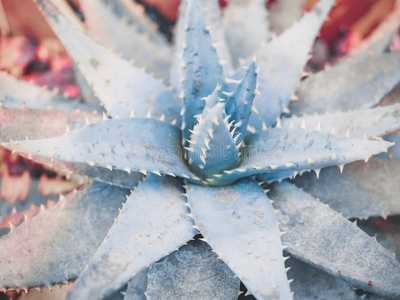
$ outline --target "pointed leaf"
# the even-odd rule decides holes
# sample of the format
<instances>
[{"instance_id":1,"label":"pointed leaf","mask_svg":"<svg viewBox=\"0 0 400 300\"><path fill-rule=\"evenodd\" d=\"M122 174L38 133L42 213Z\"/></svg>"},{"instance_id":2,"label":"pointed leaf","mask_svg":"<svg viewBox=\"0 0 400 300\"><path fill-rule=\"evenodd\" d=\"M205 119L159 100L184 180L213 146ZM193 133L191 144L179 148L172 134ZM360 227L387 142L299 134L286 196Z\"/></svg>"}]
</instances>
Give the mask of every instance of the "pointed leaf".
<instances>
[{"instance_id":1,"label":"pointed leaf","mask_svg":"<svg viewBox=\"0 0 400 300\"><path fill-rule=\"evenodd\" d=\"M255 95L257 83L257 74L255 61L253 61L247 68L246 72L237 87L232 96L228 97L226 104L226 114L233 117L229 119L234 121L234 126L238 127L234 135L240 134L242 138L244 137L247 129L247 127L252 110L253 102Z\"/></svg>"},{"instance_id":2,"label":"pointed leaf","mask_svg":"<svg viewBox=\"0 0 400 300\"><path fill-rule=\"evenodd\" d=\"M359 298L353 289L353 286L318 269L292 257L286 261L286 266L290 267L288 273L288 277L294 281L290 285L294 295L294 299L299 300L305 300L312 299L319 300L330 299L353 300L359 300Z\"/></svg>"},{"instance_id":3,"label":"pointed leaf","mask_svg":"<svg viewBox=\"0 0 400 300\"><path fill-rule=\"evenodd\" d=\"M118 1L114 1L114 4L110 4L110 1L100 0L88 0L81 3L81 7L85 15L85 22L88 26L91 37L100 42L105 46L112 47L115 52L121 54L126 60L134 60L136 66L140 67L144 67L149 71L156 74L157 77L168 78L170 56L171 54L170 48L166 40L162 40L162 36L158 32L158 39L164 42L158 44L149 39L149 26L145 32L140 32L141 26L130 17L123 9L123 4ZM118 7L120 14L114 12ZM153 28L153 35L157 34Z\"/></svg>"},{"instance_id":4,"label":"pointed leaf","mask_svg":"<svg viewBox=\"0 0 400 300\"><path fill-rule=\"evenodd\" d=\"M199 179L191 173L183 160L182 150L180 144L181 136L178 128L170 124L152 119L129 118L118 120L107 120L95 125L91 125L79 130L70 132L58 137L41 140L32 140L7 143L6 147L23 154L30 154L35 157L59 160L68 167L68 163L75 164L84 164L111 169L116 169L121 171L148 172L167 174L174 174L181 177Z\"/></svg>"},{"instance_id":5,"label":"pointed leaf","mask_svg":"<svg viewBox=\"0 0 400 300\"><path fill-rule=\"evenodd\" d=\"M87 105L81 103L74 99L63 98L55 92L50 91L45 88L37 86L29 82L19 80L8 74L0 71L0 108L2 106L8 108L21 108L21 106L34 109L46 109L50 107L53 107L60 110L72 111L78 109L88 112L94 111L95 109Z\"/></svg>"},{"instance_id":6,"label":"pointed leaf","mask_svg":"<svg viewBox=\"0 0 400 300\"><path fill-rule=\"evenodd\" d=\"M223 103L217 103L213 108L209 109L206 106L204 120L202 117L197 125L196 125L190 138L190 144L188 148L188 156L190 165L196 174L201 174L206 177L233 168L238 164L240 155L240 149L230 129L230 125L228 122L228 118L225 114ZM217 88L214 93L218 92Z\"/></svg>"},{"instance_id":7,"label":"pointed leaf","mask_svg":"<svg viewBox=\"0 0 400 300\"><path fill-rule=\"evenodd\" d=\"M145 294L147 290L148 276L148 272L147 268L136 275L128 282L127 289L124 293L124 300L146 300L147 298Z\"/></svg>"},{"instance_id":8,"label":"pointed leaf","mask_svg":"<svg viewBox=\"0 0 400 300\"><path fill-rule=\"evenodd\" d=\"M295 183L320 201L327 204L333 209L347 218L354 218L363 219L375 216L379 216L383 217L400 214L400 203L397 196L400 194L400 188L398 184L400 177L400 163L376 158L371 158L367 163L361 162L357 162L347 165L343 170L343 174L341 174L339 168L334 167L322 169L318 180L314 173L307 173L297 177Z\"/></svg>"},{"instance_id":9,"label":"pointed leaf","mask_svg":"<svg viewBox=\"0 0 400 300\"><path fill-rule=\"evenodd\" d=\"M135 67L112 52L103 47L92 40L72 24L67 21L48 0L38 0L37 2L46 19L58 36L84 75L86 79L100 99L111 116L116 117L128 117L133 110L137 116L144 117L150 111L154 117L159 117L164 113L169 120L179 117L179 106L170 90L168 90L166 86L142 70Z\"/></svg>"},{"instance_id":10,"label":"pointed leaf","mask_svg":"<svg viewBox=\"0 0 400 300\"><path fill-rule=\"evenodd\" d=\"M245 59L251 56L260 47L262 42L266 43L269 39L270 35L269 31L268 14L265 0L230 0L224 11L223 20L224 29L227 41L232 57L232 61L235 67L239 67L239 59Z\"/></svg>"},{"instance_id":11,"label":"pointed leaf","mask_svg":"<svg viewBox=\"0 0 400 300\"><path fill-rule=\"evenodd\" d=\"M97 115L78 111L72 112L66 112L54 110L49 110L15 109L0 108L0 141L7 142L11 140L25 140L27 136L30 139L38 139L46 137L52 137L64 134L67 127L74 130L81 128L85 125L85 117L92 123L100 123L101 117Z\"/></svg>"},{"instance_id":12,"label":"pointed leaf","mask_svg":"<svg viewBox=\"0 0 400 300\"><path fill-rule=\"evenodd\" d=\"M125 201L128 191L100 183L96 183L85 189L71 194L66 199L62 199L53 207L40 213L33 218L25 221L14 229L7 235L0 238L0 286L7 288L21 287L26 288L51 285L66 281L77 277L87 261L96 250L105 236L114 219L118 214L118 210Z\"/></svg>"},{"instance_id":13,"label":"pointed leaf","mask_svg":"<svg viewBox=\"0 0 400 300\"><path fill-rule=\"evenodd\" d=\"M212 43L212 40L204 19L203 10L200 1L196 0L190 0L188 6L186 19L189 21L186 25L186 43L184 51L184 86L183 93L184 99L182 130L182 138L186 144L186 139L190 137L190 132L198 122L194 116L202 113L204 108L205 103L201 98L206 97L213 92L216 85L223 83L223 77L222 70L217 53Z\"/></svg>"},{"instance_id":14,"label":"pointed leaf","mask_svg":"<svg viewBox=\"0 0 400 300\"><path fill-rule=\"evenodd\" d=\"M101 245L78 278L66 299L102 299L124 285L137 273L191 239L195 233L190 219L186 216L187 210L182 192L181 183L178 179L153 175L146 178L129 197L120 214Z\"/></svg>"},{"instance_id":15,"label":"pointed leaf","mask_svg":"<svg viewBox=\"0 0 400 300\"><path fill-rule=\"evenodd\" d=\"M287 232L282 237L282 243L287 246L287 251L297 258L313 265L360 288L387 298L397 298L400 294L400 265L375 239L370 237L353 223L343 217L305 192L284 181L281 185L274 185L269 197L274 200L274 205L279 211L277 216L280 223L280 229Z\"/></svg>"},{"instance_id":16,"label":"pointed leaf","mask_svg":"<svg viewBox=\"0 0 400 300\"><path fill-rule=\"evenodd\" d=\"M215 47L218 54L218 58L224 62L223 69L224 75L227 76L232 70L230 53L227 46L221 22L219 5L219 1L215 0L201 0L199 3L203 9L204 19ZM180 80L185 77L185 71L182 67L185 61L184 58L184 50L186 43L186 29L188 22L187 15L188 1L180 1L179 11L179 15L176 27L175 42L174 40L175 48L174 61L171 70L171 83L176 93L179 94L183 91L183 84Z\"/></svg>"},{"instance_id":17,"label":"pointed leaf","mask_svg":"<svg viewBox=\"0 0 400 300\"><path fill-rule=\"evenodd\" d=\"M272 206L268 198L255 181L247 179L226 187L206 187L189 184L186 185L187 196L196 224L207 241L213 249L219 256L243 282L251 293L258 299L292 299L285 271L278 225Z\"/></svg>"},{"instance_id":18,"label":"pointed leaf","mask_svg":"<svg viewBox=\"0 0 400 300\"><path fill-rule=\"evenodd\" d=\"M349 59L343 61L326 70L317 73L302 81L296 92L299 100L292 102L290 108L291 112L297 115L308 113L342 110L343 111L351 109L366 108L374 106L400 82L400 51L394 52L377 56L370 56L360 61Z\"/></svg>"},{"instance_id":19,"label":"pointed leaf","mask_svg":"<svg viewBox=\"0 0 400 300\"><path fill-rule=\"evenodd\" d=\"M281 179L291 177L294 172L298 171L319 169L330 166L346 164L354 161L368 158L381 152L385 152L392 144L384 141L376 140L358 140L341 137L328 134L322 132L297 129L274 128L249 136L246 142L247 146L243 151L243 157L242 162L239 168L225 172L219 175L214 175L214 178L207 181L212 184L225 184L247 176L266 173L263 180L272 181Z\"/></svg>"},{"instance_id":20,"label":"pointed leaf","mask_svg":"<svg viewBox=\"0 0 400 300\"><path fill-rule=\"evenodd\" d=\"M321 0L312 11L306 14L292 27L262 48L256 54L260 71L258 75L259 84L259 88L261 95L259 99L253 102L259 114L253 114L250 119L250 125L257 129L261 129L264 123L268 126L272 125L285 107L289 104L289 99L294 92L299 77L308 59L308 55L319 30L331 8L334 2L333 0Z\"/></svg>"},{"instance_id":21,"label":"pointed leaf","mask_svg":"<svg viewBox=\"0 0 400 300\"><path fill-rule=\"evenodd\" d=\"M162 34L157 28L154 23L149 16L143 9L143 5L138 4L135 2L124 0L100 0L107 3L117 17L128 20L126 22L137 29L137 31L143 34L153 43L161 47L167 46L166 43L166 38Z\"/></svg>"},{"instance_id":22,"label":"pointed leaf","mask_svg":"<svg viewBox=\"0 0 400 300\"><path fill-rule=\"evenodd\" d=\"M353 138L360 139L364 138L364 133L366 137L381 137L397 130L400 129L400 104L389 105L391 106L359 109L345 112L335 112L318 115L315 114L310 116L286 118L282 120L282 127L291 128L302 128L317 129L327 133L333 132L337 135L344 136L348 134Z\"/></svg>"},{"instance_id":23,"label":"pointed leaf","mask_svg":"<svg viewBox=\"0 0 400 300\"><path fill-rule=\"evenodd\" d=\"M228 267L223 263L206 243L196 240L189 243L158 262L152 264L149 269L148 278L148 282L147 299L162 299L166 300L185 299L227 299L237 300L239 289L240 281Z\"/></svg>"},{"instance_id":24,"label":"pointed leaf","mask_svg":"<svg viewBox=\"0 0 400 300\"><path fill-rule=\"evenodd\" d=\"M300 0L280 0L273 4L270 10L270 21L271 31L278 35L282 34L284 32L300 19L303 14L303 2Z\"/></svg>"}]
</instances>

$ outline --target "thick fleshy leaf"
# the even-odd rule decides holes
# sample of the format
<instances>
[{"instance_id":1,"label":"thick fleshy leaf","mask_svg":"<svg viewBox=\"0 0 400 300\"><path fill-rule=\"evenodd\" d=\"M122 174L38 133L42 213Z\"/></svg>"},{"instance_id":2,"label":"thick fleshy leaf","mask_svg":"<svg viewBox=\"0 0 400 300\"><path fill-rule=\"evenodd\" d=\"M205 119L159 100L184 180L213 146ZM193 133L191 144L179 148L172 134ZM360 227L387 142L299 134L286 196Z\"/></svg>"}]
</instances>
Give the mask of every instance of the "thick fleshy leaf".
<instances>
[{"instance_id":1,"label":"thick fleshy leaf","mask_svg":"<svg viewBox=\"0 0 400 300\"><path fill-rule=\"evenodd\" d=\"M0 107L2 106L8 108L21 108L22 106L34 109L47 109L50 107L61 110L72 111L77 109L88 112L94 111L95 109L78 101L79 100L65 98L59 95L55 92L50 91L45 88L37 86L32 83L20 80L19 80L8 74L0 71Z\"/></svg>"},{"instance_id":2,"label":"thick fleshy leaf","mask_svg":"<svg viewBox=\"0 0 400 300\"><path fill-rule=\"evenodd\" d=\"M110 115L114 117L127 117L131 115L132 111L138 116L143 117L150 111L153 116L159 118L163 113L170 120L178 117L180 106L173 95L164 84L160 82L144 71L135 67L128 62L92 40L62 16L52 4L47 0L38 0L37 2L46 19L56 33L95 92L104 105Z\"/></svg>"},{"instance_id":3,"label":"thick fleshy leaf","mask_svg":"<svg viewBox=\"0 0 400 300\"><path fill-rule=\"evenodd\" d=\"M87 261L94 253L104 238L114 219L118 214L118 210L124 202L129 191L103 184L96 183L85 189L71 194L66 198L61 198L55 206L47 210L42 211L31 219L25 221L0 239L0 286L7 288L21 287L26 288L51 285L66 281L77 277Z\"/></svg>"},{"instance_id":4,"label":"thick fleshy leaf","mask_svg":"<svg viewBox=\"0 0 400 300\"><path fill-rule=\"evenodd\" d=\"M100 0L107 3L111 7L115 15L120 18L126 19L128 23L135 27L137 31L143 34L153 43L160 47L164 47L166 43L166 38L162 34L157 28L154 23L145 12L142 5L136 3L128 0Z\"/></svg>"},{"instance_id":5,"label":"thick fleshy leaf","mask_svg":"<svg viewBox=\"0 0 400 300\"><path fill-rule=\"evenodd\" d=\"M203 8L204 16L206 23L210 28L210 34L218 55L221 64L223 68L224 75L226 76L233 72L232 61L230 50L227 43L221 17L220 0L200 0L201 4Z\"/></svg>"},{"instance_id":6,"label":"thick fleshy leaf","mask_svg":"<svg viewBox=\"0 0 400 300\"><path fill-rule=\"evenodd\" d=\"M182 113L183 117L182 130L182 137L185 144L190 135L190 132L198 122L195 116L202 113L205 106L205 101L201 98L206 97L212 93L216 85L223 83L223 73L215 47L213 45L209 30L205 23L202 6L200 0L189 0L186 19L188 20L186 27L186 43L184 51L184 62L183 105L184 105Z\"/></svg>"},{"instance_id":7,"label":"thick fleshy leaf","mask_svg":"<svg viewBox=\"0 0 400 300\"><path fill-rule=\"evenodd\" d=\"M88 123L99 123L102 119L97 115L77 111L71 112L64 112L53 110L8 109L0 109L0 142L6 142L13 140L37 139L53 137L65 134L67 128L74 130L88 125ZM128 172L117 170L111 170L101 167L96 167L85 164L73 163L69 162L65 163L58 161L54 162L51 157L47 159L39 158L35 158L36 161L51 168L61 174L68 175L75 173L91 178L95 180L125 188L133 189L143 177L143 174L136 172L126 173Z\"/></svg>"},{"instance_id":8,"label":"thick fleshy leaf","mask_svg":"<svg viewBox=\"0 0 400 300\"><path fill-rule=\"evenodd\" d=\"M294 299L299 300L307 300L311 299L318 300L334 299L347 300L359 300L359 298L353 289L353 286L318 269L300 261L292 257L286 261L286 266L290 268L288 272L288 277L294 281L290 285L290 286L294 294Z\"/></svg>"},{"instance_id":9,"label":"thick fleshy leaf","mask_svg":"<svg viewBox=\"0 0 400 300\"><path fill-rule=\"evenodd\" d=\"M236 167L239 162L240 156L240 145L234 137L234 132L230 130L231 126L225 113L225 108L223 103L216 103L213 108L205 108L205 115L200 118L198 123L194 128L189 141L190 145L187 147L189 164L196 174L201 174L205 177L209 177L214 174ZM212 96L218 93L218 87L208 99L211 101Z\"/></svg>"},{"instance_id":10,"label":"thick fleshy leaf","mask_svg":"<svg viewBox=\"0 0 400 300\"><path fill-rule=\"evenodd\" d=\"M353 138L360 139L367 137L381 137L397 130L400 129L400 104L395 104L389 106L370 108L359 109L345 112L335 112L318 115L315 114L310 116L286 118L282 120L282 127L291 128L305 128L315 130L320 130L327 133L333 132L337 135L346 136L347 134Z\"/></svg>"},{"instance_id":11,"label":"thick fleshy leaf","mask_svg":"<svg viewBox=\"0 0 400 300\"><path fill-rule=\"evenodd\" d=\"M150 175L136 189L127 200L114 224L96 253L89 262L75 283L66 299L101 299L122 287L126 283L135 275L152 263L158 260L188 241L196 234L191 219L185 215L187 213L180 180L170 177L159 177L155 175Z\"/></svg>"},{"instance_id":12,"label":"thick fleshy leaf","mask_svg":"<svg viewBox=\"0 0 400 300\"><path fill-rule=\"evenodd\" d=\"M275 3L271 8L270 13L270 23L271 31L275 34L282 34L285 30L289 29L292 25L300 19L303 14L303 2L300 0L280 0Z\"/></svg>"},{"instance_id":13,"label":"thick fleshy leaf","mask_svg":"<svg viewBox=\"0 0 400 300\"><path fill-rule=\"evenodd\" d=\"M400 220L399 216L394 216L387 219L377 218L373 218L363 221L359 222L358 225L362 230L366 232L371 236L375 236L378 242L386 249L391 253L396 256L396 258L400 263Z\"/></svg>"},{"instance_id":14,"label":"thick fleshy leaf","mask_svg":"<svg viewBox=\"0 0 400 300\"><path fill-rule=\"evenodd\" d=\"M224 63L222 67L226 77L230 73L232 68L230 54L228 50L228 46L226 45L225 36L222 28L220 16L219 1L215 0L201 0L199 3L203 9L204 18L212 40L216 48L218 54L218 58ZM188 1L180 1L179 11L179 15L176 27L175 40L174 42L175 46L175 52L172 65L170 81L176 93L179 94L183 91L183 84L181 79L185 77L185 72L182 66L184 63L184 50L186 43L186 30L188 22L187 15Z\"/></svg>"},{"instance_id":15,"label":"thick fleshy leaf","mask_svg":"<svg viewBox=\"0 0 400 300\"><path fill-rule=\"evenodd\" d=\"M110 1L102 0L87 0L81 2L81 7L85 15L85 22L88 27L90 36L104 45L108 47L112 47L115 52L121 54L126 60L133 60L136 66L145 68L150 72L155 73L157 77L168 78L169 66L171 51L166 39L163 40L160 32L158 39L161 43L154 43L149 37L149 28L153 28L152 35L156 35L155 27L147 27L144 31L138 22L135 22L135 18L130 18L120 1L115 0L112 5Z\"/></svg>"},{"instance_id":16,"label":"thick fleshy leaf","mask_svg":"<svg viewBox=\"0 0 400 300\"><path fill-rule=\"evenodd\" d=\"M334 111L338 110L345 111L351 109L367 108L375 105L400 82L400 51L396 51L391 53L374 56L369 56L360 61L347 59L302 81L296 93L299 100L291 102L290 111L297 115L305 113L311 114L316 112L323 113L327 111Z\"/></svg>"},{"instance_id":17,"label":"thick fleshy leaf","mask_svg":"<svg viewBox=\"0 0 400 300\"><path fill-rule=\"evenodd\" d=\"M290 97L294 93L297 82L305 64L308 59L308 55L319 30L331 8L334 2L333 0L321 0L312 11L306 14L293 26L285 32L270 42L256 53L258 64L260 71L258 75L259 84L259 88L261 95L254 103L259 114L252 114L249 124L258 130L263 127L263 123L269 126L275 123L276 119L288 105Z\"/></svg>"},{"instance_id":18,"label":"thick fleshy leaf","mask_svg":"<svg viewBox=\"0 0 400 300\"><path fill-rule=\"evenodd\" d=\"M274 186L269 195L274 201L274 205L279 211L277 215L281 229L287 233L282 236L282 243L287 247L286 251L290 253L295 257L346 281L357 287L377 294L386 298L397 298L400 294L400 265L375 239L370 237L353 223L314 198L291 184L285 182Z\"/></svg>"},{"instance_id":19,"label":"thick fleshy leaf","mask_svg":"<svg viewBox=\"0 0 400 300\"><path fill-rule=\"evenodd\" d=\"M280 233L274 211L268 198L263 191L254 180L246 179L234 185L223 187L204 187L190 184L186 184L186 193L195 222L203 236L217 254L243 282L251 293L258 299L292 299L284 267L280 237Z\"/></svg>"},{"instance_id":20,"label":"thick fleshy leaf","mask_svg":"<svg viewBox=\"0 0 400 300\"><path fill-rule=\"evenodd\" d=\"M340 213L347 218L353 218L364 219L375 216L379 216L383 217L400 214L400 202L397 197L400 193L399 181L400 179L400 163L376 158L371 158L368 163L362 162L357 162L347 165L343 170L343 174L341 174L339 168L334 167L323 169L319 175L319 179L312 173L306 173L296 178L295 184L303 189L322 202L328 204L331 208Z\"/></svg>"},{"instance_id":21,"label":"thick fleshy leaf","mask_svg":"<svg viewBox=\"0 0 400 300\"><path fill-rule=\"evenodd\" d=\"M265 174L263 180L271 181L291 177L294 172L306 170L318 170L324 167L347 164L354 161L366 159L381 152L385 152L392 144L388 142L377 140L358 140L327 134L322 132L297 129L274 128L265 130L256 134L249 136L246 142L247 146L243 151L243 156L241 165L236 169L223 172L225 173L214 175L213 179L207 181L212 184L226 184L247 176L258 174Z\"/></svg>"},{"instance_id":22,"label":"thick fleshy leaf","mask_svg":"<svg viewBox=\"0 0 400 300\"><path fill-rule=\"evenodd\" d=\"M145 269L133 277L128 283L126 291L122 294L124 294L124 300L146 300L147 298L145 294L147 290L148 276L148 271L149 270Z\"/></svg>"},{"instance_id":23,"label":"thick fleshy leaf","mask_svg":"<svg viewBox=\"0 0 400 300\"><path fill-rule=\"evenodd\" d=\"M5 147L24 155L31 154L33 159L42 157L62 161L68 168L68 164L83 164L129 172L134 172L170 174L196 180L198 178L190 172L184 161L180 144L181 138L179 128L167 123L152 119L128 118L119 120L107 120L95 125L91 125L79 130L70 132L58 137L41 140L33 140L5 143Z\"/></svg>"},{"instance_id":24,"label":"thick fleshy leaf","mask_svg":"<svg viewBox=\"0 0 400 300\"><path fill-rule=\"evenodd\" d=\"M239 59L245 59L251 56L260 47L262 42L266 43L269 39L270 35L269 31L268 14L265 0L230 0L224 11L223 18L223 25L227 41L232 57L232 61L235 67L239 67Z\"/></svg>"},{"instance_id":25,"label":"thick fleshy leaf","mask_svg":"<svg viewBox=\"0 0 400 300\"><path fill-rule=\"evenodd\" d=\"M66 130L67 126L73 130L81 128L85 125L86 119L92 123L97 123L101 121L101 117L95 114L80 112L81 111L65 112L49 109L45 110L19 109L12 109L0 108L0 141L7 142L11 139L14 140L36 139L52 137L64 134Z\"/></svg>"},{"instance_id":26,"label":"thick fleshy leaf","mask_svg":"<svg viewBox=\"0 0 400 300\"><path fill-rule=\"evenodd\" d=\"M207 244L199 240L195 240L182 247L168 256L153 264L149 267L148 278L147 299L162 299L166 300L187 299L216 299L237 300L239 289L240 281L224 262L222 262Z\"/></svg>"},{"instance_id":27,"label":"thick fleshy leaf","mask_svg":"<svg viewBox=\"0 0 400 300\"><path fill-rule=\"evenodd\" d=\"M255 97L257 85L257 75L256 64L254 60L250 65L246 67L247 69L245 74L238 84L236 89L231 96L229 96L226 102L226 108L225 108L227 115L231 116L230 121L234 121L233 126L237 128L235 132L235 136L240 134L242 141L246 131L250 116L252 112L253 108L253 101Z\"/></svg>"}]
</instances>

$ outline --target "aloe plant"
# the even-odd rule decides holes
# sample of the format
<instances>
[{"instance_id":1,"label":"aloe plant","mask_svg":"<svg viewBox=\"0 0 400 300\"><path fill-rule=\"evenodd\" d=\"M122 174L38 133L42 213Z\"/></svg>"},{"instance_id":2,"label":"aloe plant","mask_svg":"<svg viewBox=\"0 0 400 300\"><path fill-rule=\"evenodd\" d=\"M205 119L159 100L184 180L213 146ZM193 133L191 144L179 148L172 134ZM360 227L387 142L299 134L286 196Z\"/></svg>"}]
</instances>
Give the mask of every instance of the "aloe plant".
<instances>
[{"instance_id":1,"label":"aloe plant","mask_svg":"<svg viewBox=\"0 0 400 300\"><path fill-rule=\"evenodd\" d=\"M116 35L107 35L107 42L115 42L117 54L92 39L68 19L48 0L36 0L39 8L72 57L87 84L101 103L94 114L89 112L93 104L78 103L55 96L26 83L11 80L2 90L4 101L0 112L1 140L4 147L65 174L76 173L90 180L86 187L61 198L56 205L25 221L0 238L0 285L6 290L47 286L77 278L66 299L103 299L127 285L125 299L235 299L239 294L240 280L257 299L288 299L314 296L319 297L328 289L332 297L356 298L351 286L388 298L400 298L400 264L387 250L348 219L399 214L400 209L390 192L370 194L364 202L354 203L368 191L374 173L393 184L398 173L395 165L372 167L368 176L364 173L377 158L357 167L358 162L385 151L394 144L380 138L400 128L400 106L376 107L379 102L400 80L400 52L385 53L359 61L346 60L303 81L296 88L314 40L334 1L324 0L281 35L270 41L268 31L253 35L252 21L268 23L268 13L261 1L231 1L221 22L217 0L190 0L181 5L174 52L141 15L131 15L122 2L112 0L109 9L104 1L93 1L105 34L116 28L135 37L131 46ZM302 117L290 115L290 111L298 113L315 112L322 114ZM34 100L19 92L22 88L31 90ZM65 132L53 125L56 120L68 128ZM307 178L311 169L322 179ZM344 181L339 187L328 183L333 180ZM284 263L291 256L287 264L295 267L288 273ZM351 204L349 208L341 202L346 196ZM145 70L152 70L162 78L158 79ZM224 34L236 40L225 43ZM296 186L307 185L309 193ZM303 290L308 281L313 290ZM343 189L336 198L334 189ZM50 104L52 109L39 110ZM265 25L256 30L267 30ZM160 45L167 47L159 52Z\"/></svg>"}]
</instances>

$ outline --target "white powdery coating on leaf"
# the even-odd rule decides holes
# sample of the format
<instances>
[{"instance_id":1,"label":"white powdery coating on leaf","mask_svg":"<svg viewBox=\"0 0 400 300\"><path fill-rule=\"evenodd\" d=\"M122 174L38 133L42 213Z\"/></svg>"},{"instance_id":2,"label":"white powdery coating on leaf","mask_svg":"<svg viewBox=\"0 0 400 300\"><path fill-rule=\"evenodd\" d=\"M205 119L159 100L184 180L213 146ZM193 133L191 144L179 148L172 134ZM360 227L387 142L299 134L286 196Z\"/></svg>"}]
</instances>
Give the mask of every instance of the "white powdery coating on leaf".
<instances>
[{"instance_id":1,"label":"white powdery coating on leaf","mask_svg":"<svg viewBox=\"0 0 400 300\"><path fill-rule=\"evenodd\" d=\"M66 199L61 198L55 206L49 209L42 211L32 219L26 220L6 235L0 238L0 287L12 288L17 287L28 288L40 286L47 286L70 280L77 277L86 263L99 247L114 219L118 214L118 210L125 201L129 191L100 183L96 183L86 189L70 194Z\"/></svg>"},{"instance_id":2,"label":"white powdery coating on leaf","mask_svg":"<svg viewBox=\"0 0 400 300\"><path fill-rule=\"evenodd\" d=\"M85 163L90 166L96 166L116 169L122 171L128 170L137 172L142 171L166 174L175 171L177 176L192 178L197 177L190 172L182 159L182 153L180 145L180 130L176 127L167 123L152 119L131 118L133 119L107 120L99 124L87 127L81 130L73 131L62 136L43 140L12 142L5 146L22 153L29 153L34 156L43 157L74 163Z\"/></svg>"},{"instance_id":3,"label":"white powdery coating on leaf","mask_svg":"<svg viewBox=\"0 0 400 300\"><path fill-rule=\"evenodd\" d=\"M140 15L130 16L126 8L118 1L113 1L117 3L110 4L110 0L89 0L81 2L81 7L85 17L85 23L88 27L90 36L107 47L112 47L115 52L120 54L129 61L134 60L135 65L139 67L144 67L150 72L154 72L157 76L161 76L165 79L168 79L169 65L170 58L172 53L169 45L166 40L155 28L152 24L142 24L141 19L137 19ZM142 20L146 17L143 13ZM151 38L157 39L155 41Z\"/></svg>"},{"instance_id":4,"label":"white powdery coating on leaf","mask_svg":"<svg viewBox=\"0 0 400 300\"><path fill-rule=\"evenodd\" d=\"M66 299L102 299L128 282L131 278L151 264L166 255L191 239L195 233L192 221L186 216L187 208L184 204L185 200L182 194L182 189L180 180L169 177L159 177L155 175L151 175L144 180L128 198L119 215L100 247L80 275Z\"/></svg>"},{"instance_id":5,"label":"white powdery coating on leaf","mask_svg":"<svg viewBox=\"0 0 400 300\"><path fill-rule=\"evenodd\" d=\"M219 256L243 282L251 293L258 299L292 299L284 267L279 229L272 206L268 198L255 181L247 179L231 186L210 188L190 184L186 185L187 196L194 219L202 234L213 249Z\"/></svg>"},{"instance_id":6,"label":"white powdery coating on leaf","mask_svg":"<svg viewBox=\"0 0 400 300\"><path fill-rule=\"evenodd\" d=\"M338 167L333 167L322 169L318 180L314 173L306 173L296 178L295 184L311 194L322 202L328 204L331 208L340 213L347 218L352 218L365 219L371 217L383 217L400 214L400 202L398 198L400 194L400 163L393 161L385 160L373 157L366 163L362 161L350 164L345 167L342 175Z\"/></svg>"},{"instance_id":7,"label":"white powdery coating on leaf","mask_svg":"<svg viewBox=\"0 0 400 300\"><path fill-rule=\"evenodd\" d=\"M368 108L374 106L400 82L400 51L395 51L390 53L374 56L369 56L360 61L354 60L350 58L342 61L330 68L317 73L301 82L299 87L296 92L299 100L292 102L290 106L290 111L297 115L305 113L311 114L316 112L323 113L327 111L334 111L338 110L345 111L351 109Z\"/></svg>"},{"instance_id":8,"label":"white powdery coating on leaf","mask_svg":"<svg viewBox=\"0 0 400 300\"><path fill-rule=\"evenodd\" d=\"M166 86L141 69L135 67L128 62L117 55L98 44L65 19L48 0L38 0L37 2L47 20L62 42L88 82L92 87L95 93L103 103L109 114L115 117L129 117L131 110L133 110L137 116L144 117L149 110L154 116L159 117L164 114L172 119L179 115L179 105L172 93L168 90Z\"/></svg>"},{"instance_id":9,"label":"white powdery coating on leaf","mask_svg":"<svg viewBox=\"0 0 400 300\"><path fill-rule=\"evenodd\" d=\"M261 46L262 42L266 43L269 39L270 35L269 33L268 12L266 6L266 2L263 0L230 0L223 13L223 22L227 43L228 43L233 62L235 67L239 67L239 58L244 59L250 57Z\"/></svg>"},{"instance_id":10,"label":"white powdery coating on leaf","mask_svg":"<svg viewBox=\"0 0 400 300\"><path fill-rule=\"evenodd\" d=\"M280 222L280 228L288 233L282 236L282 243L287 247L286 251L301 260L311 264L360 288L377 294L385 298L398 298L400 294L400 264L373 238L369 236L358 227L356 223L352 223L338 213L288 182L274 185L269 194L274 201L274 207L279 210L277 217Z\"/></svg>"},{"instance_id":11,"label":"white powdery coating on leaf","mask_svg":"<svg viewBox=\"0 0 400 300\"><path fill-rule=\"evenodd\" d=\"M298 128L302 126L308 129L313 130L317 129L327 133L335 132L335 135L346 136L348 131L351 138L361 139L365 137L371 137L375 136L380 137L388 134L399 129L400 127L400 104L389 105L391 106L359 109L345 112L336 112L317 115L313 115L302 117L298 117L286 118L282 120L282 127L291 128L289 127Z\"/></svg>"},{"instance_id":12,"label":"white powdery coating on leaf","mask_svg":"<svg viewBox=\"0 0 400 300\"><path fill-rule=\"evenodd\" d=\"M186 245L157 262L152 264L148 273L148 286L146 295L148 300L154 299L173 300L213 299L236 300L238 296L239 292L240 281L224 262L219 260L217 256L205 242L197 241L191 241Z\"/></svg>"},{"instance_id":13,"label":"white powdery coating on leaf","mask_svg":"<svg viewBox=\"0 0 400 300\"><path fill-rule=\"evenodd\" d=\"M257 51L256 55L260 71L258 75L259 85L259 89L261 94L260 99L254 103L260 114L252 114L250 121L250 125L261 130L263 121L269 125L274 124L277 117L282 113L282 109L289 104L289 99L292 95L304 66L308 60L308 56L318 32L330 10L334 2L333 0L321 0L312 11L306 14L293 26L275 39L271 40L266 46Z\"/></svg>"}]
</instances>

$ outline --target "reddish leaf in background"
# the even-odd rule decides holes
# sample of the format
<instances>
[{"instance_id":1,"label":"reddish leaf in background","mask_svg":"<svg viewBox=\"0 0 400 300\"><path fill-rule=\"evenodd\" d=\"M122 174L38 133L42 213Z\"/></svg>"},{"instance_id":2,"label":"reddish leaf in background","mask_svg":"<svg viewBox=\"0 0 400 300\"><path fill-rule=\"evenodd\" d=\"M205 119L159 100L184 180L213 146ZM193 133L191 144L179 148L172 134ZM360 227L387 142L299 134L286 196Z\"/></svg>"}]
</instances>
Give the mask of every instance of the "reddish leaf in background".
<instances>
[{"instance_id":1,"label":"reddish leaf in background","mask_svg":"<svg viewBox=\"0 0 400 300\"><path fill-rule=\"evenodd\" d=\"M181 0L143 0L141 1L147 5L155 7L162 15L168 19L172 20L176 20L178 16L178 12L180 1ZM223 7L227 4L228 0L220 0L220 5Z\"/></svg>"}]
</instances>

